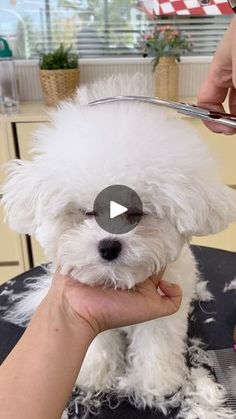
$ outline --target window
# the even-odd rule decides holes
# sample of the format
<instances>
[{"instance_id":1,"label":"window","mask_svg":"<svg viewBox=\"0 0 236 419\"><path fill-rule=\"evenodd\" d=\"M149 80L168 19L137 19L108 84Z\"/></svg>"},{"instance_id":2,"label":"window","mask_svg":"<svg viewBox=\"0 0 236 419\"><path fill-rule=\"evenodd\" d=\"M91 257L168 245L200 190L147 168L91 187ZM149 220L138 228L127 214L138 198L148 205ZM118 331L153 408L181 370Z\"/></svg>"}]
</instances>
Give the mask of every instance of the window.
<instances>
[{"instance_id":1,"label":"window","mask_svg":"<svg viewBox=\"0 0 236 419\"><path fill-rule=\"evenodd\" d=\"M39 51L47 51L58 46L62 42L73 45L73 49L78 52L81 58L116 56L142 56L142 33L150 29L154 23L139 8L137 0L1 0L0 7L0 35L9 41L16 58L37 58ZM227 27L232 16L224 15L220 16L190 16L160 17L157 22L161 25L172 23L191 33L194 45L194 51L189 55L212 55L219 40Z\"/></svg>"}]
</instances>

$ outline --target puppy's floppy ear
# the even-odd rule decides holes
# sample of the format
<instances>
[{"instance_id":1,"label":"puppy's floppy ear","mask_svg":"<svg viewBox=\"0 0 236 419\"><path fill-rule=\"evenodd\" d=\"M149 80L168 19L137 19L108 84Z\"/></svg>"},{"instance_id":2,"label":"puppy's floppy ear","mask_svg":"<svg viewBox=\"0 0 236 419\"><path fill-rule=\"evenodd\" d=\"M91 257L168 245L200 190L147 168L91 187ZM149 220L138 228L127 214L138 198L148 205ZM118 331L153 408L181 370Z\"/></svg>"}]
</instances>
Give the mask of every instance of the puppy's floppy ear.
<instances>
[{"instance_id":1,"label":"puppy's floppy ear","mask_svg":"<svg viewBox=\"0 0 236 419\"><path fill-rule=\"evenodd\" d=\"M207 178L204 182L193 179L193 182L184 182L179 190L172 191L171 197L172 203L168 209L168 214L170 219L176 226L180 233L186 236L214 234L223 230L232 222L236 221L236 191L229 187L228 187L221 183L215 182L209 184ZM170 204L170 195L168 200Z\"/></svg>"},{"instance_id":2,"label":"puppy's floppy ear","mask_svg":"<svg viewBox=\"0 0 236 419\"><path fill-rule=\"evenodd\" d=\"M1 188L2 200L6 213L6 219L8 220L10 227L20 233L33 234L36 227L36 209L38 198L38 182L36 179L36 174L34 169L34 163L29 161L13 160L3 166L8 175L6 183Z\"/></svg>"}]
</instances>

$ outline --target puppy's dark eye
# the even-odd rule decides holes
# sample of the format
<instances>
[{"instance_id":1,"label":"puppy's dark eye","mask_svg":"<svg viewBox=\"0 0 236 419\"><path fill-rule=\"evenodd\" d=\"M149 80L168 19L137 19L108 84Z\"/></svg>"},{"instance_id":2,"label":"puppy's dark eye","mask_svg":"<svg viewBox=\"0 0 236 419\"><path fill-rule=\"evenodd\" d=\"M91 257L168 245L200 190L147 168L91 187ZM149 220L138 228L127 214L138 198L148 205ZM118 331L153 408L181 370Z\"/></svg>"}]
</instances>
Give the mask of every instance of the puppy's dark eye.
<instances>
[{"instance_id":1,"label":"puppy's dark eye","mask_svg":"<svg viewBox=\"0 0 236 419\"><path fill-rule=\"evenodd\" d=\"M94 212L92 211L87 211L86 209L82 208L78 208L77 211L81 214L86 217L94 216Z\"/></svg>"},{"instance_id":2,"label":"puppy's dark eye","mask_svg":"<svg viewBox=\"0 0 236 419\"><path fill-rule=\"evenodd\" d=\"M137 221L137 217L140 217L144 215L143 212L138 209L134 208L135 209L130 209L123 215L126 217L127 221L131 223L135 223Z\"/></svg>"},{"instance_id":3,"label":"puppy's dark eye","mask_svg":"<svg viewBox=\"0 0 236 419\"><path fill-rule=\"evenodd\" d=\"M94 211L85 211L84 214L89 217L93 217L96 216L96 212Z\"/></svg>"}]
</instances>

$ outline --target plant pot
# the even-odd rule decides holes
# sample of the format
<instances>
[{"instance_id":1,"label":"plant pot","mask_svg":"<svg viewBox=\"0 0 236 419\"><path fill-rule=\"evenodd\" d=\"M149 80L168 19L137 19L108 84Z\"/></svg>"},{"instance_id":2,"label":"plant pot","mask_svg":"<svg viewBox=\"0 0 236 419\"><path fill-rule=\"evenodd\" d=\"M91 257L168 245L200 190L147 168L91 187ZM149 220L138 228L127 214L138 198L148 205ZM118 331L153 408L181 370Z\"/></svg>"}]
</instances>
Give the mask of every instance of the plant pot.
<instances>
[{"instance_id":1,"label":"plant pot","mask_svg":"<svg viewBox=\"0 0 236 419\"><path fill-rule=\"evenodd\" d=\"M76 90L79 84L79 69L78 68L74 69L70 69L48 70L39 70L40 76L40 80L44 97L45 103L49 106L55 106L61 101L72 97Z\"/></svg>"},{"instance_id":2,"label":"plant pot","mask_svg":"<svg viewBox=\"0 0 236 419\"><path fill-rule=\"evenodd\" d=\"M162 99L174 101L178 101L179 79L179 67L176 61L175 57L161 57L158 64L155 69L154 75L155 79L155 95Z\"/></svg>"}]
</instances>

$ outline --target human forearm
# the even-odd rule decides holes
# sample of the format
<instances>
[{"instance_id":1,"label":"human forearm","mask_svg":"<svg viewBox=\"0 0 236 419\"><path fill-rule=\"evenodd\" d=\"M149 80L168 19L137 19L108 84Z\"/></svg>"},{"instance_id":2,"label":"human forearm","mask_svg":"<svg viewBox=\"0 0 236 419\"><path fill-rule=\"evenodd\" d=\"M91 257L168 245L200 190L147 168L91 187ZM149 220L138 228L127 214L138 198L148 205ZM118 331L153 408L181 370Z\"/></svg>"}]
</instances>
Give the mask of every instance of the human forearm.
<instances>
[{"instance_id":1,"label":"human forearm","mask_svg":"<svg viewBox=\"0 0 236 419\"><path fill-rule=\"evenodd\" d=\"M77 322L68 324L68 319L61 308L60 304L50 301L50 296L43 301L22 338L2 365L0 371L0 417L7 419L33 419L59 419L70 395L87 350L94 336L91 330L81 323Z\"/></svg>"},{"instance_id":2,"label":"human forearm","mask_svg":"<svg viewBox=\"0 0 236 419\"><path fill-rule=\"evenodd\" d=\"M4 363L0 368L0 418L9 419L59 419L70 395L89 345L97 334L105 330L134 324L173 314L177 311L180 305L182 296L181 290L177 285L161 280L162 272L158 275L153 275L142 283L136 285L135 289L127 291L108 289L102 286L92 287L81 283L72 279L68 276L63 276L56 272L49 293L33 317L25 333Z\"/></svg>"}]
</instances>

